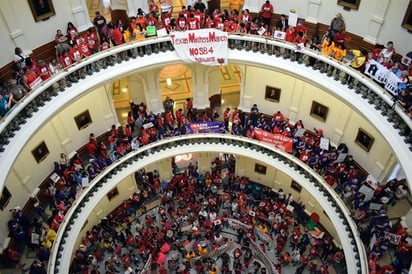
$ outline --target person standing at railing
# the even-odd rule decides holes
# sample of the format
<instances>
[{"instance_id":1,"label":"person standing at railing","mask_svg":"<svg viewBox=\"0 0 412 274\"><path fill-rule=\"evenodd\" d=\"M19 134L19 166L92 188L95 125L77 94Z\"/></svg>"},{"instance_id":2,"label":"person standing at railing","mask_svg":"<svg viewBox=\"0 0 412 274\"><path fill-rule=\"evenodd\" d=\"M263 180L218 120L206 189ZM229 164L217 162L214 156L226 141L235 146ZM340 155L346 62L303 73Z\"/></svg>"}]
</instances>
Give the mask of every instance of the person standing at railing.
<instances>
[{"instance_id":1,"label":"person standing at railing","mask_svg":"<svg viewBox=\"0 0 412 274\"><path fill-rule=\"evenodd\" d=\"M17 81L18 80L12 79L9 82L9 94L13 95L11 97L12 106L18 103L27 93L22 85L18 84Z\"/></svg>"},{"instance_id":2,"label":"person standing at railing","mask_svg":"<svg viewBox=\"0 0 412 274\"><path fill-rule=\"evenodd\" d=\"M321 53L326 56L331 56L333 55L333 51L335 46L335 44L331 37L329 36L327 36L323 41L321 47Z\"/></svg>"},{"instance_id":3,"label":"person standing at railing","mask_svg":"<svg viewBox=\"0 0 412 274\"><path fill-rule=\"evenodd\" d=\"M104 26L106 26L106 19L102 14L101 16L100 11L96 11L95 14L95 16L93 20L93 24L96 28L98 32L100 40L102 39L102 31Z\"/></svg>"},{"instance_id":4,"label":"person standing at railing","mask_svg":"<svg viewBox=\"0 0 412 274\"><path fill-rule=\"evenodd\" d=\"M341 61L346 55L346 49L344 44L343 43L339 43L333 48L334 55L333 55L336 60Z\"/></svg>"},{"instance_id":5,"label":"person standing at railing","mask_svg":"<svg viewBox=\"0 0 412 274\"><path fill-rule=\"evenodd\" d=\"M274 8L272 4L271 4L269 0L268 0L262 5L261 10L261 16L263 24L268 26L269 28L270 26L270 22L273 11L274 13Z\"/></svg>"},{"instance_id":6,"label":"person standing at railing","mask_svg":"<svg viewBox=\"0 0 412 274\"><path fill-rule=\"evenodd\" d=\"M187 20L185 18L183 13L181 13L176 21L176 29L179 31L183 31L187 30L188 26L187 24Z\"/></svg>"},{"instance_id":7,"label":"person standing at railing","mask_svg":"<svg viewBox=\"0 0 412 274\"><path fill-rule=\"evenodd\" d=\"M200 24L198 20L198 19L195 18L193 13L191 13L187 25L188 25L188 29L191 30L196 30L200 29Z\"/></svg>"},{"instance_id":8,"label":"person standing at railing","mask_svg":"<svg viewBox=\"0 0 412 274\"><path fill-rule=\"evenodd\" d=\"M334 19L332 20L329 28L330 32L332 38L334 38L336 33L340 31L345 31L346 27L345 28L345 23L344 21L341 13L338 13Z\"/></svg>"},{"instance_id":9,"label":"person standing at railing","mask_svg":"<svg viewBox=\"0 0 412 274\"><path fill-rule=\"evenodd\" d=\"M246 9L242 11L242 16L241 14L240 20L243 24L244 22L245 27L247 31L247 33L249 32L251 23L253 18L252 17L249 12L249 9Z\"/></svg>"},{"instance_id":10,"label":"person standing at railing","mask_svg":"<svg viewBox=\"0 0 412 274\"><path fill-rule=\"evenodd\" d=\"M24 72L22 79L22 84L27 91L30 92L32 89L32 84L36 81L37 77L37 74L30 69L29 67L25 67Z\"/></svg>"}]
</instances>

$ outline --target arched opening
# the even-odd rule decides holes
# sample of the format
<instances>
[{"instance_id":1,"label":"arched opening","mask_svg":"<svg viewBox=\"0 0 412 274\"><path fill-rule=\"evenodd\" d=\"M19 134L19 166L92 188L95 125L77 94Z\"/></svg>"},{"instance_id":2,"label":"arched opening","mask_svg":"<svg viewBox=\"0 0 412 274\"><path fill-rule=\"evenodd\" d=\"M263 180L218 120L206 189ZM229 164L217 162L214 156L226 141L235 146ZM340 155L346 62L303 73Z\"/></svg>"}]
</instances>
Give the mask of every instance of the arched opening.
<instances>
[{"instance_id":1,"label":"arched opening","mask_svg":"<svg viewBox=\"0 0 412 274\"><path fill-rule=\"evenodd\" d=\"M173 114L176 109L185 109L185 102L187 98L193 98L192 78L192 74L188 67L184 65L181 64L177 65L169 65L162 69L160 73L159 80L159 85L162 103L169 97L174 101L173 110Z\"/></svg>"},{"instance_id":2,"label":"arched opening","mask_svg":"<svg viewBox=\"0 0 412 274\"><path fill-rule=\"evenodd\" d=\"M219 77L219 81L221 100L221 109L223 110L228 107L232 109L239 106L240 100L240 91L241 75L240 70L238 66L229 64L229 65L219 67L219 71L220 73Z\"/></svg>"}]
</instances>

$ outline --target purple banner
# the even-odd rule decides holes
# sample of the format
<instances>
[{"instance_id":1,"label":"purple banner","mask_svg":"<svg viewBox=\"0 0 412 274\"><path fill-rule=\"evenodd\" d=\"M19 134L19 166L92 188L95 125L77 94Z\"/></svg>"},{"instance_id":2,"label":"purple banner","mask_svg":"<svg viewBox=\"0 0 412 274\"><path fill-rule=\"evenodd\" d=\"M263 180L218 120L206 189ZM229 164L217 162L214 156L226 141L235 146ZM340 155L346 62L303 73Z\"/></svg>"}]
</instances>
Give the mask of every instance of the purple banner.
<instances>
[{"instance_id":1,"label":"purple banner","mask_svg":"<svg viewBox=\"0 0 412 274\"><path fill-rule=\"evenodd\" d=\"M222 122L210 121L208 122L195 122L189 123L189 127L190 133L222 133L226 130L224 130L224 125Z\"/></svg>"}]
</instances>

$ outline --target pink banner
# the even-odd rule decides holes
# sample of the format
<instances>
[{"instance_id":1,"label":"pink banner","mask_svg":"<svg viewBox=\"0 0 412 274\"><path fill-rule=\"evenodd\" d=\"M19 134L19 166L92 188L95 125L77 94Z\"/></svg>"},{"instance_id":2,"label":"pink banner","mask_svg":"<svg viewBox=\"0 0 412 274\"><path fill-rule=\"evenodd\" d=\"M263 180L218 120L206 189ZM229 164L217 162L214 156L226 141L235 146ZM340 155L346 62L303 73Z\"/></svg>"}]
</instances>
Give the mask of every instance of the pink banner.
<instances>
[{"instance_id":1,"label":"pink banner","mask_svg":"<svg viewBox=\"0 0 412 274\"><path fill-rule=\"evenodd\" d=\"M254 131L256 139L264 142L272 144L276 147L280 149L289 153L292 153L293 145L293 139L290 137L285 136L280 134L273 134L264 130L255 127Z\"/></svg>"}]
</instances>

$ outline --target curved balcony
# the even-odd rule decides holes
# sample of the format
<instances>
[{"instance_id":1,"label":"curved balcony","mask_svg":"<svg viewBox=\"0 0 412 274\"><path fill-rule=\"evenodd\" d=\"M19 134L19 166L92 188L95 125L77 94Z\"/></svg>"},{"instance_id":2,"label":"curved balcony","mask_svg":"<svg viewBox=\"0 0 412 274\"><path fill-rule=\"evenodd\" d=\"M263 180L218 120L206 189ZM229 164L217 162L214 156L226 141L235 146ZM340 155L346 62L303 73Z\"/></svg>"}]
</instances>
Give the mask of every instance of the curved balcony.
<instances>
[{"instance_id":1,"label":"curved balcony","mask_svg":"<svg viewBox=\"0 0 412 274\"><path fill-rule=\"evenodd\" d=\"M230 62L246 64L280 70L305 80L323 88L356 110L380 131L396 155L406 174L411 190L412 170L406 166L412 161L412 121L402 110L399 106L393 107L392 98L379 86L371 80L348 66L328 57L307 49L296 54L294 44L267 39L261 37L230 35L228 44L230 48L229 55ZM0 175L0 181L2 186L15 159L31 136L54 115L67 105L97 86L123 75L141 70L180 62L180 58L175 53L169 37L161 37L122 45L94 55L82 61L55 75L26 97L10 111L0 124L0 159L8 159L3 161L3 171ZM236 46L235 41L243 41L242 47ZM132 57L128 58L127 51L132 52ZM153 58L154 53L157 58Z\"/></svg>"},{"instance_id":2,"label":"curved balcony","mask_svg":"<svg viewBox=\"0 0 412 274\"><path fill-rule=\"evenodd\" d=\"M260 160L275 168L290 175L292 179L298 182L318 200L334 225L345 255L348 273L367 273L367 263L366 252L358 234L356 225L350 217L350 213L343 202L330 186L326 184L322 177L303 163L289 154L264 143L244 137L220 134L195 134L166 139L150 144L130 153L106 169L94 179L73 204L59 228L58 235L53 247L52 254L49 261L48 273L68 273L73 253L76 247L76 240L69 235L80 235L83 225L99 201L116 185L126 177L144 167L155 159L158 160L171 157L179 153L184 149L187 152L208 152L212 151L235 154L254 158L259 152Z\"/></svg>"}]
</instances>

